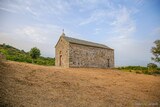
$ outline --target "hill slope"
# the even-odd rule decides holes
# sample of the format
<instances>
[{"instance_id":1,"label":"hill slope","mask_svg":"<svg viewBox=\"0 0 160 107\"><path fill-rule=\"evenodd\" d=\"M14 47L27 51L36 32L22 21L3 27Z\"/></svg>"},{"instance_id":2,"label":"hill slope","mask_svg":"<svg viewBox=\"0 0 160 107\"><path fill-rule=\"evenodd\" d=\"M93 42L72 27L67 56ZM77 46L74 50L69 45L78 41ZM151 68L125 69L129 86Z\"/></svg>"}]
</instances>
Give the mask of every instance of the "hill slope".
<instances>
[{"instance_id":1,"label":"hill slope","mask_svg":"<svg viewBox=\"0 0 160 107\"><path fill-rule=\"evenodd\" d=\"M102 69L90 68L89 69L85 68L69 68L69 69L45 66L34 65L30 64L14 62L8 61L0 65L0 106L12 106L17 107L21 106L30 107L36 106L37 107L106 107L111 106L123 107L121 106L128 107L134 107L138 105L147 105L151 104L158 105L160 104L160 76L147 75L125 72L121 72L117 70Z\"/></svg>"},{"instance_id":2,"label":"hill slope","mask_svg":"<svg viewBox=\"0 0 160 107\"><path fill-rule=\"evenodd\" d=\"M20 50L12 46L3 44L0 44L0 53L3 53L6 57L7 60L15 61L19 62L23 62L32 63L32 60L30 56L29 57L29 52L25 52L24 50ZM36 64L43 65L55 65L55 60L56 59L47 57L40 56L38 59L34 60L35 65Z\"/></svg>"}]
</instances>

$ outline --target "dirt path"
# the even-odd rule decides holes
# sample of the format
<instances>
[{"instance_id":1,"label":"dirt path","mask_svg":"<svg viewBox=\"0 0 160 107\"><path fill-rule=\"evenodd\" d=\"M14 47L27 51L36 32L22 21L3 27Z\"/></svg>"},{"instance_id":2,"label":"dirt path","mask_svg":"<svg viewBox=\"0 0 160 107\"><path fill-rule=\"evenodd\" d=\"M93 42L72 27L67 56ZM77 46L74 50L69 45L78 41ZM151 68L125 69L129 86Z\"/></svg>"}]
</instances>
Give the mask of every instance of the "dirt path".
<instances>
[{"instance_id":1,"label":"dirt path","mask_svg":"<svg viewBox=\"0 0 160 107\"><path fill-rule=\"evenodd\" d=\"M116 107L133 107L137 106L138 107L146 105L148 106L151 105L155 107L160 106L160 76L147 75L123 72L116 70L107 69L81 68L72 68L68 69L62 68L41 66L29 64L8 61L4 65L0 65L0 106L27 107Z\"/></svg>"}]
</instances>

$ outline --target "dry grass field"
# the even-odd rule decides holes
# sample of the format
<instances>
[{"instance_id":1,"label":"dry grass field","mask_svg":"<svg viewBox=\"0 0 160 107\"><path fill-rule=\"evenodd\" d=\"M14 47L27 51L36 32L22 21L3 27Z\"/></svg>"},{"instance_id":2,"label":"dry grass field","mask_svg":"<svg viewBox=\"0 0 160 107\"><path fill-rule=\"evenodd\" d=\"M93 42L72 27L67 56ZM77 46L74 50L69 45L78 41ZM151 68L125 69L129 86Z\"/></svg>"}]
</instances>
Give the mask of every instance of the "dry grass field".
<instances>
[{"instance_id":1,"label":"dry grass field","mask_svg":"<svg viewBox=\"0 0 160 107\"><path fill-rule=\"evenodd\" d=\"M124 72L112 69L107 69L85 68L63 68L34 65L30 64L22 63L8 61L3 64L0 64L0 106L9 107L142 107L146 106L152 107L156 107L160 106L160 76L149 75Z\"/></svg>"}]
</instances>

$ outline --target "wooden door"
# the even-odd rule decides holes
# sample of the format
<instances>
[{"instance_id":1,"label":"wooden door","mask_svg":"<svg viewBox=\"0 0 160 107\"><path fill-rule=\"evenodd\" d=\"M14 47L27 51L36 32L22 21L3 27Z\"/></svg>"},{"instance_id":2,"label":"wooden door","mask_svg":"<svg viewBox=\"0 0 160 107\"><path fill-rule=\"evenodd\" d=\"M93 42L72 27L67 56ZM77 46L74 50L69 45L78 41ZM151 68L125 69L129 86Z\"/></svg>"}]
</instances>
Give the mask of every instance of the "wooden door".
<instances>
[{"instance_id":1,"label":"wooden door","mask_svg":"<svg viewBox=\"0 0 160 107\"><path fill-rule=\"evenodd\" d=\"M109 68L110 66L110 59L107 59L108 65Z\"/></svg>"},{"instance_id":2,"label":"wooden door","mask_svg":"<svg viewBox=\"0 0 160 107\"><path fill-rule=\"evenodd\" d=\"M59 64L61 67L62 63L62 55L60 55L60 64Z\"/></svg>"}]
</instances>

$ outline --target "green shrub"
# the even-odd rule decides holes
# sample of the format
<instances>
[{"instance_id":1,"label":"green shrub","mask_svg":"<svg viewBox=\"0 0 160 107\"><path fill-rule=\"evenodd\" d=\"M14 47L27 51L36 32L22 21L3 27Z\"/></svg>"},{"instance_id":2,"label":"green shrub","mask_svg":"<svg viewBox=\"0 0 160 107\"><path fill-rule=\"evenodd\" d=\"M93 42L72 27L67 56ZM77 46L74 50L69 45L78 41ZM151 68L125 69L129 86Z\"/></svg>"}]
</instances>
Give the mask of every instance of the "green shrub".
<instances>
[{"instance_id":1,"label":"green shrub","mask_svg":"<svg viewBox=\"0 0 160 107\"><path fill-rule=\"evenodd\" d=\"M0 49L0 52L5 55L9 54L8 53L7 50L4 49Z\"/></svg>"},{"instance_id":2,"label":"green shrub","mask_svg":"<svg viewBox=\"0 0 160 107\"><path fill-rule=\"evenodd\" d=\"M20 50L8 45L5 44L1 45L0 43L0 53L4 54L5 55L7 60L17 61L19 62L23 62L32 63L32 58L30 56L29 52L25 52L24 50ZM47 57L48 58L40 56L38 59L34 59L35 64L44 65L55 65L55 58L51 58Z\"/></svg>"},{"instance_id":3,"label":"green shrub","mask_svg":"<svg viewBox=\"0 0 160 107\"><path fill-rule=\"evenodd\" d=\"M152 73L154 74L160 74L160 71L156 71L154 72Z\"/></svg>"},{"instance_id":4,"label":"green shrub","mask_svg":"<svg viewBox=\"0 0 160 107\"><path fill-rule=\"evenodd\" d=\"M148 71L151 72L156 72L157 70L157 65L153 63L149 63L148 65L147 63Z\"/></svg>"},{"instance_id":5,"label":"green shrub","mask_svg":"<svg viewBox=\"0 0 160 107\"><path fill-rule=\"evenodd\" d=\"M129 72L134 72L138 74L142 74L141 73L150 75L153 74L160 74L160 68L157 68L157 66L152 64L148 64L148 66L147 67L139 66L131 66L119 67L115 69L126 71ZM149 68L148 69L148 67L149 67Z\"/></svg>"},{"instance_id":6,"label":"green shrub","mask_svg":"<svg viewBox=\"0 0 160 107\"><path fill-rule=\"evenodd\" d=\"M125 70L147 70L147 67L137 66L128 66L124 67L118 67L118 69L119 69L122 70L120 69Z\"/></svg>"},{"instance_id":7,"label":"green shrub","mask_svg":"<svg viewBox=\"0 0 160 107\"><path fill-rule=\"evenodd\" d=\"M32 63L32 59L27 58L25 61L25 62L30 63Z\"/></svg>"},{"instance_id":8,"label":"green shrub","mask_svg":"<svg viewBox=\"0 0 160 107\"><path fill-rule=\"evenodd\" d=\"M153 68L157 68L157 65L153 63L149 63L148 65L147 63L147 67Z\"/></svg>"},{"instance_id":9,"label":"green shrub","mask_svg":"<svg viewBox=\"0 0 160 107\"><path fill-rule=\"evenodd\" d=\"M142 71L143 74L150 74L148 75L153 74L147 70Z\"/></svg>"}]
</instances>

